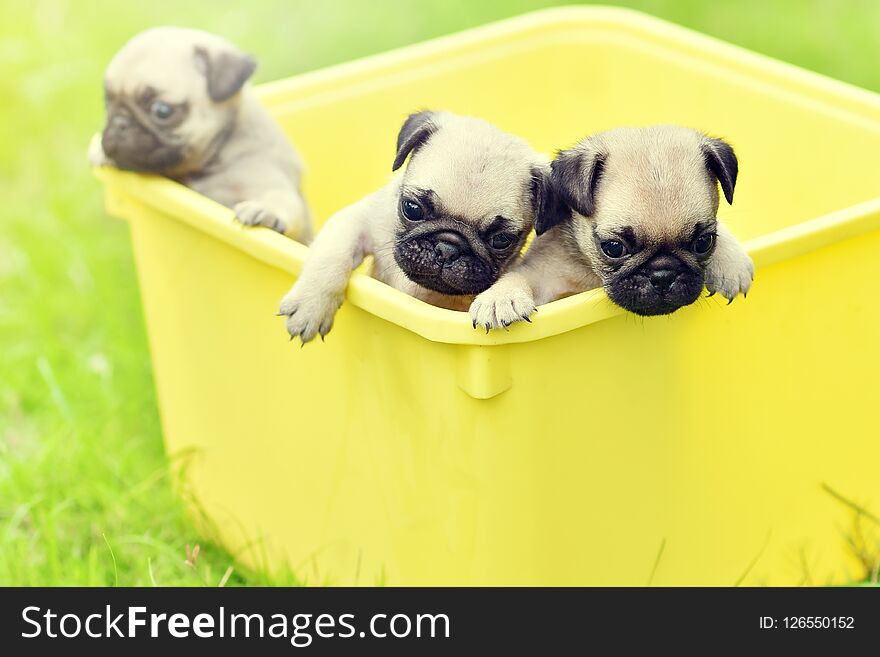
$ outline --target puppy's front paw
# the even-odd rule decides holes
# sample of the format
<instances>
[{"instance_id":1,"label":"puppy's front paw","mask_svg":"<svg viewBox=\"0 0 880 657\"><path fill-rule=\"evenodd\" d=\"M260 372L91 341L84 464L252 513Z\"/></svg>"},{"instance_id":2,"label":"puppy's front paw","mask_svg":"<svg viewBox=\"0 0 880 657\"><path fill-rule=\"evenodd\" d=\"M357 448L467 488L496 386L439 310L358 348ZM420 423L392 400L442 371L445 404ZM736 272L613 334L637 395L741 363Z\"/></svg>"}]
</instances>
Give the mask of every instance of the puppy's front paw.
<instances>
[{"instance_id":1,"label":"puppy's front paw","mask_svg":"<svg viewBox=\"0 0 880 657\"><path fill-rule=\"evenodd\" d=\"M735 252L715 253L705 273L705 284L710 296L719 292L730 303L740 292L744 295L748 292L754 277L754 265L752 260L742 249Z\"/></svg>"},{"instance_id":2,"label":"puppy's front paw","mask_svg":"<svg viewBox=\"0 0 880 657\"><path fill-rule=\"evenodd\" d=\"M343 300L343 296L331 293L313 291L308 293L299 290L295 284L290 292L282 299L278 315L287 315L286 326L291 338L299 337L303 345L312 340L316 335L320 335L322 340L331 329L335 315Z\"/></svg>"},{"instance_id":3,"label":"puppy's front paw","mask_svg":"<svg viewBox=\"0 0 880 657\"><path fill-rule=\"evenodd\" d=\"M530 321L529 317L536 309L534 299L531 293L527 290L515 285L507 285L501 280L493 286L477 296L470 306L469 312L475 329L478 324L485 328L487 332L492 328L506 328L515 322L523 320Z\"/></svg>"},{"instance_id":4,"label":"puppy's front paw","mask_svg":"<svg viewBox=\"0 0 880 657\"><path fill-rule=\"evenodd\" d=\"M233 208L236 220L246 226L264 226L282 234L286 233L289 227L289 222L284 219L276 212L258 201L244 201L239 203Z\"/></svg>"}]
</instances>

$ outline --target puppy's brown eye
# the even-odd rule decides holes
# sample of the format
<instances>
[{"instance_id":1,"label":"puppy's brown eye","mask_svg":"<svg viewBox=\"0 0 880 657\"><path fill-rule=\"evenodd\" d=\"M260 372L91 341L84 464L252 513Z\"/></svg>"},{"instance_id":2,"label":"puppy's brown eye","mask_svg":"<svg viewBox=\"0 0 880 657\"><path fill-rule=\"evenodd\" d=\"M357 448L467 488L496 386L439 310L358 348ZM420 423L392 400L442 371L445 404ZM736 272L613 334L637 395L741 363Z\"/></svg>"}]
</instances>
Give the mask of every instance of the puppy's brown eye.
<instances>
[{"instance_id":1,"label":"puppy's brown eye","mask_svg":"<svg viewBox=\"0 0 880 657\"><path fill-rule=\"evenodd\" d=\"M419 221L424 219L424 211L421 206L413 201L407 199L402 202L402 212L406 218L412 221Z\"/></svg>"},{"instance_id":2,"label":"puppy's brown eye","mask_svg":"<svg viewBox=\"0 0 880 657\"><path fill-rule=\"evenodd\" d=\"M171 105L162 101L154 101L149 108L152 116L161 121L168 120L175 113L175 108Z\"/></svg>"},{"instance_id":3,"label":"puppy's brown eye","mask_svg":"<svg viewBox=\"0 0 880 657\"><path fill-rule=\"evenodd\" d=\"M704 255L710 252L714 245L716 237L714 233L704 233L695 239L692 246L693 252L698 255Z\"/></svg>"},{"instance_id":4,"label":"puppy's brown eye","mask_svg":"<svg viewBox=\"0 0 880 657\"><path fill-rule=\"evenodd\" d=\"M492 247L497 250L502 250L510 247L516 240L516 236L508 232L502 232L494 235L491 239L490 243Z\"/></svg>"},{"instance_id":5,"label":"puppy's brown eye","mask_svg":"<svg viewBox=\"0 0 880 657\"><path fill-rule=\"evenodd\" d=\"M626 246L620 240L607 240L600 243L600 245L603 252L606 256L612 259L618 259L623 257L627 252Z\"/></svg>"}]
</instances>

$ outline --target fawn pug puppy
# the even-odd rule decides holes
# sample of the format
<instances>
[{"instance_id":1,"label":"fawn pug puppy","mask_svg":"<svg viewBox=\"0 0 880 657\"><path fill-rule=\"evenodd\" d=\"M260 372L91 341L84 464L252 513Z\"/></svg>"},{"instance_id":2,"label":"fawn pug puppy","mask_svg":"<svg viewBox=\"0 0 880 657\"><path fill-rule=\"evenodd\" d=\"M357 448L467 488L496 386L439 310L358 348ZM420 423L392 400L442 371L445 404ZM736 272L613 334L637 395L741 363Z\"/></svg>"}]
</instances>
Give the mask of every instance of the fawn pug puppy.
<instances>
[{"instance_id":1,"label":"fawn pug puppy","mask_svg":"<svg viewBox=\"0 0 880 657\"><path fill-rule=\"evenodd\" d=\"M482 120L441 112L423 112L411 115L400 129L392 171L399 170L409 155L409 164L384 187L336 213L326 222L311 247L301 275L281 303L279 315L284 315L291 338L298 336L303 343L329 332L351 273L368 253L374 256L372 276L426 302L449 309L467 310L475 295L489 288L519 253L536 219L550 203L549 163L522 140Z\"/></svg>"},{"instance_id":2,"label":"fawn pug puppy","mask_svg":"<svg viewBox=\"0 0 880 657\"><path fill-rule=\"evenodd\" d=\"M172 27L148 29L132 38L111 60L104 79L107 120L100 138L93 140L88 157L94 166L110 164L122 169L163 174L233 209L238 220L245 225L262 225L305 242L311 237L311 220L300 190L302 163L283 132L245 85L257 66L255 60L222 38L202 31Z\"/></svg>"},{"instance_id":3,"label":"fawn pug puppy","mask_svg":"<svg viewBox=\"0 0 880 657\"><path fill-rule=\"evenodd\" d=\"M505 327L518 320L527 319L537 305L592 288L603 287L611 300L625 309L642 316L667 314L696 301L704 286L732 301L738 294L748 292L754 273L753 263L737 240L716 217L719 204L718 183L728 203L732 203L739 164L732 148L723 140L710 138L695 130L672 126L643 128L620 128L597 134L562 152L553 160L551 178L559 203L555 211L546 212L536 221L537 238L522 260L487 291L477 296L469 311L474 322L487 328Z\"/></svg>"}]
</instances>

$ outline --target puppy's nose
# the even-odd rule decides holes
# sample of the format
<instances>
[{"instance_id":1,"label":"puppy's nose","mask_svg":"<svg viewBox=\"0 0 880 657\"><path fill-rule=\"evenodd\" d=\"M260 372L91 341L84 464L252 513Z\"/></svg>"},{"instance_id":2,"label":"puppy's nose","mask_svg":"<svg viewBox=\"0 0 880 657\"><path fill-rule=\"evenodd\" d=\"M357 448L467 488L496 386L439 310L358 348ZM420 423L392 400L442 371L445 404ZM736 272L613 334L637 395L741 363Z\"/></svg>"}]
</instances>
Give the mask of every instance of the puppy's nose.
<instances>
[{"instance_id":1,"label":"puppy's nose","mask_svg":"<svg viewBox=\"0 0 880 657\"><path fill-rule=\"evenodd\" d=\"M447 265L451 264L457 260L461 255L467 251L467 242L460 236L455 233L448 232L437 235L434 248L435 253L438 259L442 264Z\"/></svg>"},{"instance_id":2,"label":"puppy's nose","mask_svg":"<svg viewBox=\"0 0 880 657\"><path fill-rule=\"evenodd\" d=\"M440 262L447 264L456 261L459 257L461 252L457 246L448 242L440 241L435 244L434 250Z\"/></svg>"},{"instance_id":3,"label":"puppy's nose","mask_svg":"<svg viewBox=\"0 0 880 657\"><path fill-rule=\"evenodd\" d=\"M677 272L667 269L653 270L649 275L649 279L655 289L659 292L664 293L669 290L670 287L678 276Z\"/></svg>"},{"instance_id":4,"label":"puppy's nose","mask_svg":"<svg viewBox=\"0 0 880 657\"><path fill-rule=\"evenodd\" d=\"M129 117L123 114L117 113L111 118L109 123L109 127L116 130L123 130L129 127L131 121Z\"/></svg>"},{"instance_id":5,"label":"puppy's nose","mask_svg":"<svg viewBox=\"0 0 880 657\"><path fill-rule=\"evenodd\" d=\"M682 270L682 264L680 260L669 254L661 253L652 258L643 268L643 273L645 273L656 290L661 293L667 292Z\"/></svg>"}]
</instances>

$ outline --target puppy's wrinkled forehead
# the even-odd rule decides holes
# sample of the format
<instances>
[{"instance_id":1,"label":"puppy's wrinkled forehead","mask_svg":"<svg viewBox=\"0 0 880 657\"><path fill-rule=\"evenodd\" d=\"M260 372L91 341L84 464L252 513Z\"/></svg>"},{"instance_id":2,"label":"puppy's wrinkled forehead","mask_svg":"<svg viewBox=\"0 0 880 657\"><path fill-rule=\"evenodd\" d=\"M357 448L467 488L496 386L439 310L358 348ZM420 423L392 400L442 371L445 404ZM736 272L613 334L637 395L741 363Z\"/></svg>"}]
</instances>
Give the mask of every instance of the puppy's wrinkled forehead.
<instances>
[{"instance_id":1,"label":"puppy's wrinkled forehead","mask_svg":"<svg viewBox=\"0 0 880 657\"><path fill-rule=\"evenodd\" d=\"M532 170L537 161L537 156L525 142L481 120L464 117L450 117L439 121L438 129L432 134L426 144L415 153L406 171L406 185L434 192L445 213L473 220L490 220L499 215L513 219L518 218L530 208L529 193Z\"/></svg>"},{"instance_id":2,"label":"puppy's wrinkled forehead","mask_svg":"<svg viewBox=\"0 0 880 657\"><path fill-rule=\"evenodd\" d=\"M694 223L715 218L720 203L716 183L708 169L702 147L703 138L697 131L669 126L660 126L649 129L628 129L612 130L602 136L607 154L597 191L596 207L601 227L633 226L646 238L658 240L675 239L692 234Z\"/></svg>"},{"instance_id":3,"label":"puppy's wrinkled forehead","mask_svg":"<svg viewBox=\"0 0 880 657\"><path fill-rule=\"evenodd\" d=\"M191 99L201 93L207 98L204 71L199 71L194 53L198 46L210 51L235 47L218 36L197 30L171 27L160 27L147 30L135 36L113 57L105 73L105 85L111 93L137 97L149 87L158 93L164 101L176 103Z\"/></svg>"}]
</instances>

